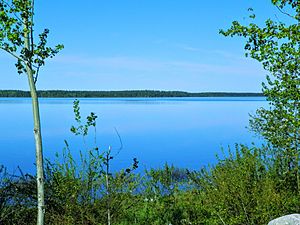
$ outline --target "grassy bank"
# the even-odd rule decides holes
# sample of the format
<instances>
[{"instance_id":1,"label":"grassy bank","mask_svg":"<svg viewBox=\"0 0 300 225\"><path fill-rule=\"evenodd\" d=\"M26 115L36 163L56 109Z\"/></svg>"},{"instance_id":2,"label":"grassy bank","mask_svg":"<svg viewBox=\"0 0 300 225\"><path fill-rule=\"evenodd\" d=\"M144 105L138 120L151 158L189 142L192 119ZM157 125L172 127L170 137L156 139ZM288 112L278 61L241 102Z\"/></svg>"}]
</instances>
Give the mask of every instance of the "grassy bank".
<instances>
[{"instance_id":1,"label":"grassy bank","mask_svg":"<svg viewBox=\"0 0 300 225\"><path fill-rule=\"evenodd\" d=\"M106 155L97 154L97 150L92 150L82 162L77 165L68 151L63 154L61 158L54 163L48 161L46 167L46 224L60 225L65 224L95 225L107 224L107 213L110 212L111 224L125 225L140 224L154 225L171 224L175 225L202 224L234 224L265 224L273 218L300 210L299 202L300 196L295 186L296 182L296 174L278 174L281 162L273 160L266 152L272 152L266 148L249 148L245 146L236 146L235 152L229 152L227 157L220 159L216 165L196 171L192 171L167 165L161 168L149 170L142 174L136 174L135 169L132 165L125 169L113 174L105 172L105 164L99 164L99 159ZM0 206L0 224L35 224L36 212L36 181L34 175L22 174L11 176L2 167L1 171Z\"/></svg>"}]
</instances>

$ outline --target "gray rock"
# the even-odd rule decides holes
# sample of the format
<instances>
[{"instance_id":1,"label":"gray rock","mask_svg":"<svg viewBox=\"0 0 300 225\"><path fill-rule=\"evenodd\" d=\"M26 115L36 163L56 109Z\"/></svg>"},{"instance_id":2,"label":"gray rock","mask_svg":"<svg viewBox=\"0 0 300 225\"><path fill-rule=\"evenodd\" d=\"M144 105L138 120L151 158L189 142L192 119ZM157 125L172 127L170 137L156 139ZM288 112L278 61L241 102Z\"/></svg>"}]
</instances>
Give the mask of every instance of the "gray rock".
<instances>
[{"instance_id":1,"label":"gray rock","mask_svg":"<svg viewBox=\"0 0 300 225\"><path fill-rule=\"evenodd\" d=\"M268 225L300 225L300 214L290 214L292 215L287 215L276 219L271 221L271 222L268 223Z\"/></svg>"}]
</instances>

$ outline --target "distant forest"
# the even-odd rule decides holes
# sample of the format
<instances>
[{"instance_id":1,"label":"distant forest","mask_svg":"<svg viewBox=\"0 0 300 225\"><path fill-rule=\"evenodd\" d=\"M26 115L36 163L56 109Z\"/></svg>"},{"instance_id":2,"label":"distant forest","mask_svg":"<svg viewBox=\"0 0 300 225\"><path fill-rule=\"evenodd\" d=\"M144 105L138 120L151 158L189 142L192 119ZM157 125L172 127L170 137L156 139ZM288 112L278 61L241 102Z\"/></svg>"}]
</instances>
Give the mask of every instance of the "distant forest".
<instances>
[{"instance_id":1,"label":"distant forest","mask_svg":"<svg viewBox=\"0 0 300 225\"><path fill-rule=\"evenodd\" d=\"M167 91L145 90L136 90L114 91L77 91L55 90L43 90L38 92L38 96L45 98L112 98L116 97L120 98L125 97L141 97L145 98L149 97L257 97L264 95L261 93L248 93L214 92L206 92L194 93L179 91ZM30 97L30 91L13 90L0 90L0 97Z\"/></svg>"}]
</instances>

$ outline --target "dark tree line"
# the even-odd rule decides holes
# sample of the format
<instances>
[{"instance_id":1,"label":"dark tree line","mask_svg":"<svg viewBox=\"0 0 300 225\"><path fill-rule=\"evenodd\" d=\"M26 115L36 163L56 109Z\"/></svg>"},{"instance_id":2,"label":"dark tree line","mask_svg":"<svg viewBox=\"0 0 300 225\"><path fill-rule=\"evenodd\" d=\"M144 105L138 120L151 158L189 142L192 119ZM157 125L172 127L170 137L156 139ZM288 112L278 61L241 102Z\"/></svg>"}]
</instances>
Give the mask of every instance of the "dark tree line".
<instances>
[{"instance_id":1,"label":"dark tree line","mask_svg":"<svg viewBox=\"0 0 300 225\"><path fill-rule=\"evenodd\" d=\"M45 90L41 91L38 91L38 96L46 98L106 98L121 97L119 98L126 97L145 97L143 98L152 97L257 97L264 95L260 93L244 93L222 92L208 92L194 93L179 91L167 91L145 90L135 90L113 91L77 91L55 90ZM0 90L0 97L30 97L30 91L14 90Z\"/></svg>"}]
</instances>

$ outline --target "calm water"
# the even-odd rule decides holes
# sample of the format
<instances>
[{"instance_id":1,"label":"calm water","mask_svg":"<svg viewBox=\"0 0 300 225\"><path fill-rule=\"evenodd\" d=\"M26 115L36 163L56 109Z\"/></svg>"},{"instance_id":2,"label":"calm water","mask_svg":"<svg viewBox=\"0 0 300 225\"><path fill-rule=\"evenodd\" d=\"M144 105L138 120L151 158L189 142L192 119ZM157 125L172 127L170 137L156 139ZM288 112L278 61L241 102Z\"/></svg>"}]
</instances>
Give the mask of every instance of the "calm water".
<instances>
[{"instance_id":1,"label":"calm water","mask_svg":"<svg viewBox=\"0 0 300 225\"><path fill-rule=\"evenodd\" d=\"M137 99L133 98L113 99L80 99L82 116L84 117L91 111L98 115L97 140L100 149L107 149L110 145L115 152L121 146L115 128L119 131L123 143L123 147L113 165L116 170L129 165L133 157L137 157L140 162L140 168L161 166L166 162L179 166L197 169L209 163L215 163L215 154L220 154L222 147L232 146L236 143L250 144L254 141L262 142L246 129L248 125L249 113L254 113L256 109L267 104L263 97L253 97L249 98L183 98ZM32 123L31 100L26 98L0 98L0 119L1 123L0 138L0 164L5 164L11 171L19 165L26 172L34 172L34 142L32 132ZM65 138L70 144L71 150L78 155L78 151L84 149L82 138L74 136L69 132L71 125L75 124L72 105L73 99L40 99L44 153L47 158L54 159L55 153L63 151ZM87 139L87 145L92 144L93 138Z\"/></svg>"}]
</instances>

